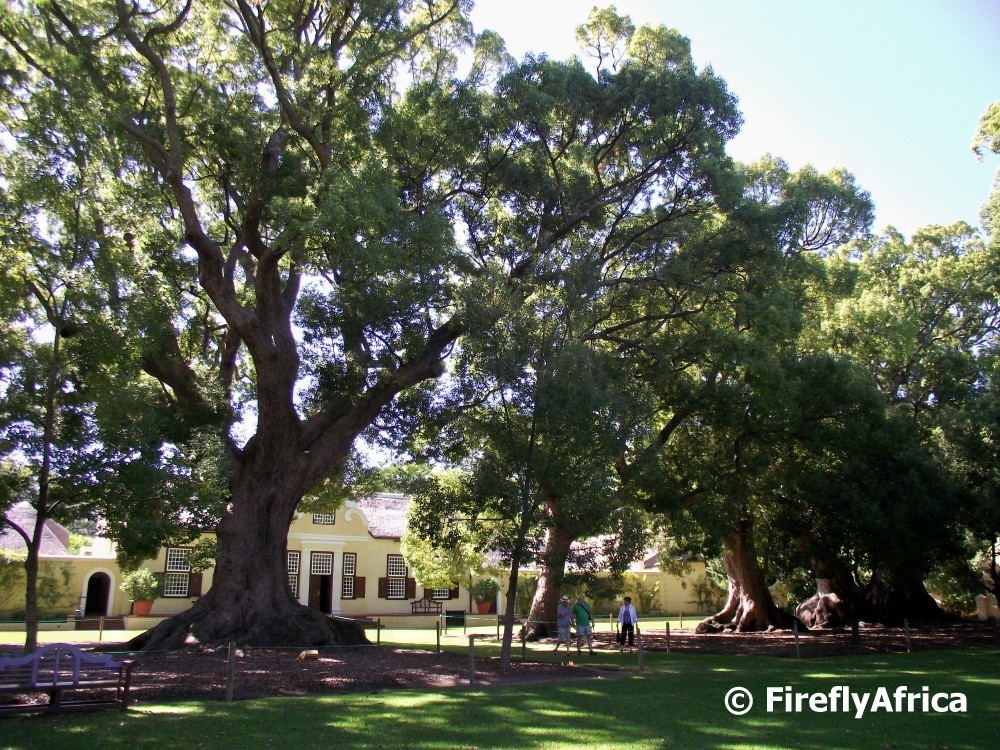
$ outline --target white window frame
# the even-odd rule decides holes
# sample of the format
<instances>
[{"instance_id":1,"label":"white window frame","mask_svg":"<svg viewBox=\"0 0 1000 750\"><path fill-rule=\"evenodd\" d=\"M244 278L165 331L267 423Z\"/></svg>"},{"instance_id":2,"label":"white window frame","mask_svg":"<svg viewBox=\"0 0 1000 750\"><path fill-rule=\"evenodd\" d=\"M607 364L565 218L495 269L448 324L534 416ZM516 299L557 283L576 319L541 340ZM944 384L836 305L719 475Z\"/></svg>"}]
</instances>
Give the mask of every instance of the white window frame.
<instances>
[{"instance_id":1,"label":"white window frame","mask_svg":"<svg viewBox=\"0 0 1000 750\"><path fill-rule=\"evenodd\" d=\"M341 599L355 599L355 580L357 573L357 554L344 552L342 558L342 584Z\"/></svg>"},{"instance_id":2,"label":"white window frame","mask_svg":"<svg viewBox=\"0 0 1000 750\"><path fill-rule=\"evenodd\" d=\"M404 557L398 554L387 555L387 578L386 599L406 599L406 582L407 568Z\"/></svg>"},{"instance_id":3,"label":"white window frame","mask_svg":"<svg viewBox=\"0 0 1000 750\"><path fill-rule=\"evenodd\" d=\"M297 597L299 593L299 578L301 553L297 551L287 551L287 570L289 586L293 596Z\"/></svg>"},{"instance_id":4,"label":"white window frame","mask_svg":"<svg viewBox=\"0 0 1000 750\"><path fill-rule=\"evenodd\" d=\"M192 547L167 547L166 552L166 558L162 597L167 598L184 598L189 596L191 567L190 562Z\"/></svg>"},{"instance_id":5,"label":"white window frame","mask_svg":"<svg viewBox=\"0 0 1000 750\"><path fill-rule=\"evenodd\" d=\"M451 590L447 588L442 589L433 589L431 594L431 598L435 600L445 600L450 599L451 594Z\"/></svg>"},{"instance_id":6,"label":"white window frame","mask_svg":"<svg viewBox=\"0 0 1000 750\"><path fill-rule=\"evenodd\" d=\"M330 513L313 513L312 516L313 520L312 521L314 525L335 525L336 513L332 512Z\"/></svg>"},{"instance_id":7,"label":"white window frame","mask_svg":"<svg viewBox=\"0 0 1000 750\"><path fill-rule=\"evenodd\" d=\"M406 579L397 577L389 577L387 581L387 599L405 599L405 587Z\"/></svg>"},{"instance_id":8,"label":"white window frame","mask_svg":"<svg viewBox=\"0 0 1000 750\"><path fill-rule=\"evenodd\" d=\"M313 575L333 575L333 552L312 552L310 558L310 573Z\"/></svg>"},{"instance_id":9,"label":"white window frame","mask_svg":"<svg viewBox=\"0 0 1000 750\"><path fill-rule=\"evenodd\" d=\"M396 554L387 555L387 578L400 577L405 579L407 572L407 567L405 563L405 559L402 555Z\"/></svg>"}]
</instances>

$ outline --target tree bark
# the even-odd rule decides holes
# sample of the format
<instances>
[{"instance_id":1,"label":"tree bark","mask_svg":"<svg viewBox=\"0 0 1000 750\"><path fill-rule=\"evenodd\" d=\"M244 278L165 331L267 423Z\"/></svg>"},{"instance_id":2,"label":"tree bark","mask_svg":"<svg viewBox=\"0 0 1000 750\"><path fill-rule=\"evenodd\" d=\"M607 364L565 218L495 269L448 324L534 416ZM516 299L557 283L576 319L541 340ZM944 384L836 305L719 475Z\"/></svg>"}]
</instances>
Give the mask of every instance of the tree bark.
<instances>
[{"instance_id":1,"label":"tree bark","mask_svg":"<svg viewBox=\"0 0 1000 750\"><path fill-rule=\"evenodd\" d=\"M877 567L864 591L864 597L862 605L862 619L895 627L902 626L905 620L911 623L931 622L935 623L952 622L961 619L942 610L926 590L921 577L904 571L896 571L885 565Z\"/></svg>"},{"instance_id":2,"label":"tree bark","mask_svg":"<svg viewBox=\"0 0 1000 750\"><path fill-rule=\"evenodd\" d=\"M723 561L726 569L729 586L729 596L726 604L720 612L702 621L696 628L697 633L711 633L729 630L740 632L765 631L790 628L795 620L793 616L778 609L768 589L754 550L751 519L744 519L734 524L732 530L723 538Z\"/></svg>"},{"instance_id":3,"label":"tree bark","mask_svg":"<svg viewBox=\"0 0 1000 750\"><path fill-rule=\"evenodd\" d=\"M803 624L812 629L822 629L852 626L856 621L860 606L862 594L850 572L840 565L832 567L820 566L820 575L816 579L817 594L802 602L796 609L796 615Z\"/></svg>"},{"instance_id":4,"label":"tree bark","mask_svg":"<svg viewBox=\"0 0 1000 750\"><path fill-rule=\"evenodd\" d=\"M363 629L351 623L334 619L295 600L288 585L286 553L288 530L304 491L300 477L306 472L287 444L284 450L249 449L245 456L247 463L237 475L236 494L228 514L217 529L218 553L212 587L191 609L170 618L129 642L132 648L149 650L177 648L191 644L217 645L231 641L248 646L311 647L367 643Z\"/></svg>"},{"instance_id":5,"label":"tree bark","mask_svg":"<svg viewBox=\"0 0 1000 750\"><path fill-rule=\"evenodd\" d=\"M526 625L526 639L533 640L554 635L556 631L555 623L558 604L565 572L565 566L574 539L571 533L563 526L557 524L549 527L546 533L545 551L542 560L541 570Z\"/></svg>"}]
</instances>

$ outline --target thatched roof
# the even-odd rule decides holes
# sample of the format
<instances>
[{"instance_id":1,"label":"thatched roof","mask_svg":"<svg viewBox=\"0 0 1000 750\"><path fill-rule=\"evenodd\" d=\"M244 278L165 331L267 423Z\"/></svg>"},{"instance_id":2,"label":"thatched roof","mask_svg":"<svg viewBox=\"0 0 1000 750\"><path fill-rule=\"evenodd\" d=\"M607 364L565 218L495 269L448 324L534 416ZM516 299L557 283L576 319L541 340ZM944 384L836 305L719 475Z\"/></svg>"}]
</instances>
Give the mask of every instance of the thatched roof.
<instances>
[{"instance_id":1,"label":"thatched roof","mask_svg":"<svg viewBox=\"0 0 1000 750\"><path fill-rule=\"evenodd\" d=\"M368 522L368 530L371 536L377 538L400 539L406 527L406 511L410 499L408 495L392 493L381 493L374 496L357 500L356 507L361 510Z\"/></svg>"},{"instance_id":2,"label":"thatched roof","mask_svg":"<svg viewBox=\"0 0 1000 750\"><path fill-rule=\"evenodd\" d=\"M44 556L58 556L69 555L69 531L60 524L48 518L44 524L41 541L40 554ZM21 529L30 537L34 534L37 514L34 508L26 504L18 504L11 507L4 513L4 517ZM22 552L27 551L27 546L21 535L5 522L0 530L0 548L7 550Z\"/></svg>"}]
</instances>

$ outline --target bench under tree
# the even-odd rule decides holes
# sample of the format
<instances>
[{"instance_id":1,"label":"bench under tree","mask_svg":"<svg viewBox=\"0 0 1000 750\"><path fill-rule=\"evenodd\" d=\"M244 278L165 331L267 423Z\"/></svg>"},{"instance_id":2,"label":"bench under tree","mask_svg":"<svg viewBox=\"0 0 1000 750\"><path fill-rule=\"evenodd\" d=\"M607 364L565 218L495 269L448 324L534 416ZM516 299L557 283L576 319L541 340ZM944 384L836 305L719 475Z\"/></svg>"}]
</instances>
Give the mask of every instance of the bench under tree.
<instances>
[{"instance_id":1,"label":"bench under tree","mask_svg":"<svg viewBox=\"0 0 1000 750\"><path fill-rule=\"evenodd\" d=\"M0 715L12 713L37 712L52 713L93 710L115 707L125 710L128 705L133 662L129 660L119 661L108 655L87 653L70 644L48 644L28 655L17 657L0 657L0 693L25 697L25 702L0 703ZM80 697L65 698L66 693L81 693ZM49 698L46 702L40 699L43 694Z\"/></svg>"}]
</instances>

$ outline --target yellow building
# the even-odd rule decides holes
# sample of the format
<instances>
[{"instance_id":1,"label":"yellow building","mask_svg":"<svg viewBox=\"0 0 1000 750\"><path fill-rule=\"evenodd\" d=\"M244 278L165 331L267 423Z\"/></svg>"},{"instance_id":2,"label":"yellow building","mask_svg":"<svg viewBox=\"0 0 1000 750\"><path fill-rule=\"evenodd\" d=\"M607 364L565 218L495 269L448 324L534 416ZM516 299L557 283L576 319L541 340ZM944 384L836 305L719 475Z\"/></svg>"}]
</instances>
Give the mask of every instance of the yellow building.
<instances>
[{"instance_id":1,"label":"yellow building","mask_svg":"<svg viewBox=\"0 0 1000 750\"><path fill-rule=\"evenodd\" d=\"M418 586L400 551L400 540L405 528L407 495L387 493L346 503L335 512L298 514L290 526L287 545L287 568L290 589L299 602L335 616L381 619L385 623L403 618L409 626L431 625L440 613L476 612L466 581L452 589L426 589ZM122 576L111 545L96 539L94 546L71 555L67 547L69 533L58 524L48 521L42 552L42 573L58 596L49 596L40 612L42 620L55 621L45 627L75 627L105 619L109 627L128 616L130 628L150 627L161 618L187 610L212 584L212 569L197 572L191 569L192 546L165 547L156 558L142 564L160 578L160 590L148 616L136 617L129 597L121 590ZM696 611L691 587L704 572L703 563L693 561L690 572L682 577L661 572L653 557L636 563L626 577L626 584L649 592L655 587L659 596L653 606L659 611ZM24 616L23 572L17 582L8 581L0 592L0 622ZM24 546L19 536L6 533L0 540L0 549L23 552ZM32 511L18 511L21 524L34 528Z\"/></svg>"}]
</instances>

